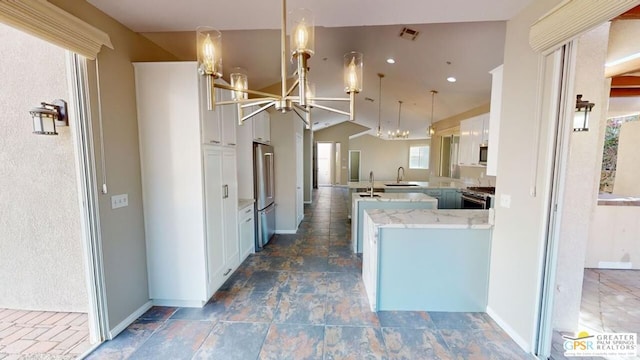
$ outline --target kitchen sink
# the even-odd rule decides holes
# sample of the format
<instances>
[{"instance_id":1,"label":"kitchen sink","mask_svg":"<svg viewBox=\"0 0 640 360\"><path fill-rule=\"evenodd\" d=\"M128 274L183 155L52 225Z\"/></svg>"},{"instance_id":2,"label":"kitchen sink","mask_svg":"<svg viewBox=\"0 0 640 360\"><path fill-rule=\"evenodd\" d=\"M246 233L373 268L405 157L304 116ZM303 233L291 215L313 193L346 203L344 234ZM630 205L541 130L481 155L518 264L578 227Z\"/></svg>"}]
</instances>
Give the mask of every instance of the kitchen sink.
<instances>
[{"instance_id":1,"label":"kitchen sink","mask_svg":"<svg viewBox=\"0 0 640 360\"><path fill-rule=\"evenodd\" d=\"M410 186L418 186L417 184L401 183L388 183L384 185L387 186L403 186L401 187Z\"/></svg>"}]
</instances>

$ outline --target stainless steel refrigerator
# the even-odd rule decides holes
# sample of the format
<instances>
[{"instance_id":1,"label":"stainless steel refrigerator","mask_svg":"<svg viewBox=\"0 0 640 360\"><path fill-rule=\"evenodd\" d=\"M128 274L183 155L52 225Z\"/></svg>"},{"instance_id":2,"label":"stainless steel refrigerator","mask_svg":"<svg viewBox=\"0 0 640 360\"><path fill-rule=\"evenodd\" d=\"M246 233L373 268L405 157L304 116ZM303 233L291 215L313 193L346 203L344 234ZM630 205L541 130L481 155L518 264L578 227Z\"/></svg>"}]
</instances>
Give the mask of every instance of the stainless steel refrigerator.
<instances>
[{"instance_id":1,"label":"stainless steel refrigerator","mask_svg":"<svg viewBox=\"0 0 640 360\"><path fill-rule=\"evenodd\" d=\"M254 143L254 193L256 200L256 251L260 251L269 241L275 232L275 193L274 170L274 150L272 146L258 143Z\"/></svg>"}]
</instances>

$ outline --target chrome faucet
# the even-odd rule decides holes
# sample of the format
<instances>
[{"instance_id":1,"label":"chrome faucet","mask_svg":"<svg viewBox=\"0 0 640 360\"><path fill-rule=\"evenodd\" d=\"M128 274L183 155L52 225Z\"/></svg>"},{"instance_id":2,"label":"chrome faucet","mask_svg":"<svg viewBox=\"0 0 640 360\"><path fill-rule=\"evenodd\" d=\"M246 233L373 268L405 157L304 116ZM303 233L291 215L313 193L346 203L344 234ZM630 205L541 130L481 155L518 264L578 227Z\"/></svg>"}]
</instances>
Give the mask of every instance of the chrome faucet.
<instances>
[{"instance_id":1,"label":"chrome faucet","mask_svg":"<svg viewBox=\"0 0 640 360\"><path fill-rule=\"evenodd\" d=\"M404 175L404 168L401 166L400 166L397 171L397 183L401 183L399 182L403 181ZM401 175L400 170L402 170L402 174Z\"/></svg>"},{"instance_id":2,"label":"chrome faucet","mask_svg":"<svg viewBox=\"0 0 640 360\"><path fill-rule=\"evenodd\" d=\"M370 171L369 178L370 183L371 185L370 192L370 196L373 197L374 195L374 175L373 171Z\"/></svg>"}]
</instances>

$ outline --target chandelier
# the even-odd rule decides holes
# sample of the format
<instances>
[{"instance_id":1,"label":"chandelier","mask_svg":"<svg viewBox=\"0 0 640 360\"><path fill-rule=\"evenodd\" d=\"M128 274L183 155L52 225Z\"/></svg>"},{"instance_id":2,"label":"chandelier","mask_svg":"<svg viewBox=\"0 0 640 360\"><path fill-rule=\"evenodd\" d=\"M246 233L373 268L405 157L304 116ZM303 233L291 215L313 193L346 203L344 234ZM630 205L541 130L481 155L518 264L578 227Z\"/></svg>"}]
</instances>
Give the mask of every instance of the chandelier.
<instances>
[{"instance_id":1,"label":"chandelier","mask_svg":"<svg viewBox=\"0 0 640 360\"><path fill-rule=\"evenodd\" d=\"M401 113L402 101L398 101L399 103L398 124L396 131L393 132L389 131L387 136L391 139L407 139L409 135L409 131L401 131L400 128L400 117Z\"/></svg>"},{"instance_id":2,"label":"chandelier","mask_svg":"<svg viewBox=\"0 0 640 360\"><path fill-rule=\"evenodd\" d=\"M296 66L294 83L287 89L286 50L286 33L287 25L286 0L282 0L281 37L281 94L273 94L249 89L247 75L240 72L230 73L230 85L216 83L215 80L222 77L222 64L221 49L222 37L220 32L210 27L200 27L196 28L197 38L197 51L198 67L200 74L206 77L208 110L212 110L216 107L215 88L232 90L232 99L227 101L218 101L218 105L236 104L238 112L238 124L242 125L244 121L273 106L276 110L284 113L293 110L306 125L307 130L311 128L310 112L312 108L316 108L347 116L352 122L355 118L355 95L362 90L362 82L363 54L356 52L350 52L344 55L344 90L349 96L345 98L316 97L308 89L308 60L314 53L314 20L311 11L306 9L299 9L289 12L292 32L290 36L290 47L291 57ZM321 104L320 102L349 102L349 111L345 111ZM257 105L258 109L245 115L243 109ZM248 94L256 97L249 100ZM293 95L297 87L298 95Z\"/></svg>"},{"instance_id":3,"label":"chandelier","mask_svg":"<svg viewBox=\"0 0 640 360\"><path fill-rule=\"evenodd\" d=\"M378 122L376 136L380 138L383 134L381 127L381 113L382 93L381 89L382 85L382 79L385 75L381 73L378 73L379 81L379 95L378 100L379 104L378 109Z\"/></svg>"},{"instance_id":4,"label":"chandelier","mask_svg":"<svg viewBox=\"0 0 640 360\"><path fill-rule=\"evenodd\" d=\"M434 101L435 95L439 92L435 90L430 90L431 96L431 116L429 124L426 131L427 139L430 139L435 133L435 128L433 127L434 109Z\"/></svg>"}]
</instances>

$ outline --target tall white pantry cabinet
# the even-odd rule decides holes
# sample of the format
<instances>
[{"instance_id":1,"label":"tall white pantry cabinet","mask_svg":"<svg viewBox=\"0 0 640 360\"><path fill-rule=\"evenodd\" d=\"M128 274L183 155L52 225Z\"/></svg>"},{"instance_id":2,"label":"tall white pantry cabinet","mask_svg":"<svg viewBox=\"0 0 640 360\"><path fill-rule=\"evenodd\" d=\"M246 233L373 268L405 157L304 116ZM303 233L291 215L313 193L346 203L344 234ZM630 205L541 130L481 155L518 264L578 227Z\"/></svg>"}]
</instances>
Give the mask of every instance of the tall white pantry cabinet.
<instances>
[{"instance_id":1,"label":"tall white pantry cabinet","mask_svg":"<svg viewBox=\"0 0 640 360\"><path fill-rule=\"evenodd\" d=\"M239 265L239 250L237 218L238 206L235 137L235 106L217 106L213 112L207 109L205 79L197 74L197 62L159 62L155 63L134 63L135 72L146 241L149 295L155 305L195 307L202 307ZM230 92L216 90L218 100L230 97Z\"/></svg>"}]
</instances>

